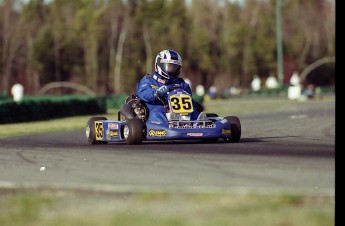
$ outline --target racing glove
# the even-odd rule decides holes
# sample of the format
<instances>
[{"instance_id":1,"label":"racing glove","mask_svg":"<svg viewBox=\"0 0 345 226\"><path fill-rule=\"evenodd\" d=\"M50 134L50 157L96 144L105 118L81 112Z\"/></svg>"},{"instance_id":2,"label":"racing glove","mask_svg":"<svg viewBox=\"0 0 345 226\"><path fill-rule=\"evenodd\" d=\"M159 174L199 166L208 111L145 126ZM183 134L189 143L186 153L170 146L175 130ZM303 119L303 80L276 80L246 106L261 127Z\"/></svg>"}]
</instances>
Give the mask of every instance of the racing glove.
<instances>
[{"instance_id":1,"label":"racing glove","mask_svg":"<svg viewBox=\"0 0 345 226\"><path fill-rule=\"evenodd\" d=\"M166 95L168 91L168 87L165 85L162 86L157 89L156 88L155 94L159 95L157 96L162 96Z\"/></svg>"}]
</instances>

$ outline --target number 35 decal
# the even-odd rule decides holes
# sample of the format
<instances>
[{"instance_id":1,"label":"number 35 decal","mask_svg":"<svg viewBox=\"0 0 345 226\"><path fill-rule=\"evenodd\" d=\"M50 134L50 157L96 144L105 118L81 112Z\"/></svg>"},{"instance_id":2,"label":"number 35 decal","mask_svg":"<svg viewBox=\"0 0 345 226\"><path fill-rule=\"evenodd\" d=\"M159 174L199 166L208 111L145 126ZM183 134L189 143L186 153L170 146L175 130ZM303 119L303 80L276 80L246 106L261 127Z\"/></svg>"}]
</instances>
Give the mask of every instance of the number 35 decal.
<instances>
[{"instance_id":1,"label":"number 35 decal","mask_svg":"<svg viewBox=\"0 0 345 226\"><path fill-rule=\"evenodd\" d=\"M96 136L96 140L102 140L103 138L103 123L101 122L95 122L95 128Z\"/></svg>"},{"instance_id":2,"label":"number 35 decal","mask_svg":"<svg viewBox=\"0 0 345 226\"><path fill-rule=\"evenodd\" d=\"M177 113L188 113L193 112L192 98L191 97L187 95L184 95L176 96L175 95L170 97L170 101L171 107L172 112Z\"/></svg>"}]
</instances>

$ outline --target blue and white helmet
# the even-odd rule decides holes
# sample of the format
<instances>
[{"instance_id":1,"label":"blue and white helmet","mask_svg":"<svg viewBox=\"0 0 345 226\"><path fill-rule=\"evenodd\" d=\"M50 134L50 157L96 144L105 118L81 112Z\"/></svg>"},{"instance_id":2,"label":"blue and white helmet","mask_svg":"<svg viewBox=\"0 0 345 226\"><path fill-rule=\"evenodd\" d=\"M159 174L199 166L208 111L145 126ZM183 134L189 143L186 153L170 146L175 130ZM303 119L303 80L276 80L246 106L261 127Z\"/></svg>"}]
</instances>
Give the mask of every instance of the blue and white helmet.
<instances>
[{"instance_id":1,"label":"blue and white helmet","mask_svg":"<svg viewBox=\"0 0 345 226\"><path fill-rule=\"evenodd\" d=\"M172 50L163 50L156 56L155 65L155 71L164 78L169 80L173 80L180 76L180 70L182 66L182 59L181 57L176 51Z\"/></svg>"}]
</instances>

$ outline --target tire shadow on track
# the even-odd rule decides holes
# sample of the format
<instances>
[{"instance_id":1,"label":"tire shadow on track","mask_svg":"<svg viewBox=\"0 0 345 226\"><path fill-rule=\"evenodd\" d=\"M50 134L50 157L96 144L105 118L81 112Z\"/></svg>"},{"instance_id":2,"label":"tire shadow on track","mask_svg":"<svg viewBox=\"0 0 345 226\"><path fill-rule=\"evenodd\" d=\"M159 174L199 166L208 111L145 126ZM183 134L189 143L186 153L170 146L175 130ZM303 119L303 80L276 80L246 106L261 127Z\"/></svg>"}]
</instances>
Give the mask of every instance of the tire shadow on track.
<instances>
[{"instance_id":1,"label":"tire shadow on track","mask_svg":"<svg viewBox=\"0 0 345 226\"><path fill-rule=\"evenodd\" d=\"M214 142L205 142L197 140L156 141L145 141L139 145L128 145L124 143L110 143L104 146L102 145L102 150L106 146L117 152L120 151L127 151L133 153L137 152L150 154L153 153L161 153L192 154L214 154L237 155L247 155L270 156L281 156L304 157L335 158L335 148L331 145L304 143L298 142L294 143L290 141L288 142L281 142L282 139L287 138L286 136L282 137L275 137L243 138L237 143L225 143L221 140ZM120 150L115 147L121 147ZM295 138L290 136L289 138Z\"/></svg>"},{"instance_id":2,"label":"tire shadow on track","mask_svg":"<svg viewBox=\"0 0 345 226\"><path fill-rule=\"evenodd\" d=\"M62 133L52 133L41 135L31 135L1 139L2 148L9 149L7 148L39 149L43 148L47 151L52 150L63 149L67 151L79 150L92 151L100 151L113 152L117 154L124 152L134 153L138 152L143 153L173 153L182 154L186 153L193 154L209 154L242 155L277 156L317 157L326 158L335 158L335 145L325 143L321 141L315 141L311 142L307 140L302 140L295 136L276 136L254 137L242 137L238 143L225 143L221 138L217 141L187 140L161 141L144 141L139 145L128 145L123 142L115 142L106 144L94 145L89 144L85 138L79 134L75 136L76 133L67 133L67 135Z\"/></svg>"}]
</instances>

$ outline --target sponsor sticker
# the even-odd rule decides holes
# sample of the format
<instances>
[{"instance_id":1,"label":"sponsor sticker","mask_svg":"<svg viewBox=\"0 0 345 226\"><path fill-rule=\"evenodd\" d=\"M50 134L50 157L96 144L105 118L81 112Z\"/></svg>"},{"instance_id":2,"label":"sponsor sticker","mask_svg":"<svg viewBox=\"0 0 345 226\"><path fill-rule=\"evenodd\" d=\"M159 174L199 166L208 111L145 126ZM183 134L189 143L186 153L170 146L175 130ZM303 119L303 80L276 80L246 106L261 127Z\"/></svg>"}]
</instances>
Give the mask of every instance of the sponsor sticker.
<instances>
[{"instance_id":1,"label":"sponsor sticker","mask_svg":"<svg viewBox=\"0 0 345 226\"><path fill-rule=\"evenodd\" d=\"M163 122L154 121L150 121L151 123L156 124L161 124Z\"/></svg>"},{"instance_id":2,"label":"sponsor sticker","mask_svg":"<svg viewBox=\"0 0 345 226\"><path fill-rule=\"evenodd\" d=\"M160 63L166 63L179 64L178 60L168 59L162 59L161 58Z\"/></svg>"},{"instance_id":3,"label":"sponsor sticker","mask_svg":"<svg viewBox=\"0 0 345 226\"><path fill-rule=\"evenodd\" d=\"M231 134L231 130L229 129L222 129L222 135L230 135Z\"/></svg>"},{"instance_id":4,"label":"sponsor sticker","mask_svg":"<svg viewBox=\"0 0 345 226\"><path fill-rule=\"evenodd\" d=\"M152 137L156 136L157 137L165 137L167 134L168 133L164 130L149 130L149 136Z\"/></svg>"},{"instance_id":5,"label":"sponsor sticker","mask_svg":"<svg viewBox=\"0 0 345 226\"><path fill-rule=\"evenodd\" d=\"M166 81L160 78L159 78L156 80L160 83L165 84L166 82Z\"/></svg>"},{"instance_id":6,"label":"sponsor sticker","mask_svg":"<svg viewBox=\"0 0 345 226\"><path fill-rule=\"evenodd\" d=\"M118 129L118 124L114 123L109 123L108 126L109 129Z\"/></svg>"},{"instance_id":7,"label":"sponsor sticker","mask_svg":"<svg viewBox=\"0 0 345 226\"><path fill-rule=\"evenodd\" d=\"M110 137L118 137L119 135L119 134L118 130L114 130L113 132L112 129L109 133Z\"/></svg>"},{"instance_id":8,"label":"sponsor sticker","mask_svg":"<svg viewBox=\"0 0 345 226\"><path fill-rule=\"evenodd\" d=\"M187 137L188 136L198 137L203 136L203 133L187 133Z\"/></svg>"}]
</instances>

